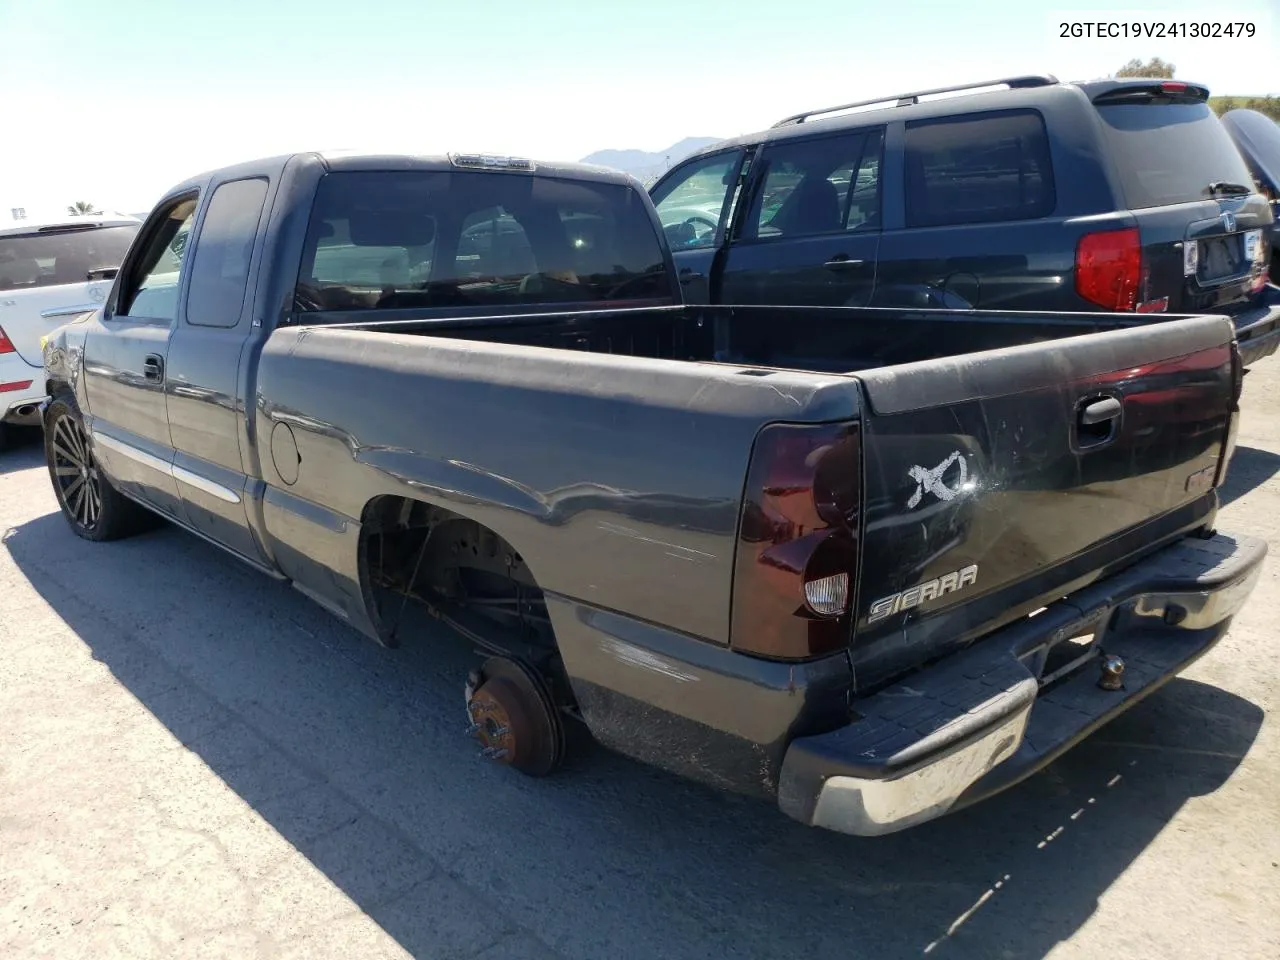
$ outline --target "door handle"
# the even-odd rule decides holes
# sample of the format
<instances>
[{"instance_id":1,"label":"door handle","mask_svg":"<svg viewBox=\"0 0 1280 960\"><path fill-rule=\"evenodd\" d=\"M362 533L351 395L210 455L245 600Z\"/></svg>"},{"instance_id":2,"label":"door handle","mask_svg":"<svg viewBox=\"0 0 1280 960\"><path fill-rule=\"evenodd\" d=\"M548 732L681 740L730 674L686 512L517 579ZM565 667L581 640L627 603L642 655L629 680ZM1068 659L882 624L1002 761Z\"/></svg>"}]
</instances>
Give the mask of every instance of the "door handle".
<instances>
[{"instance_id":1,"label":"door handle","mask_svg":"<svg viewBox=\"0 0 1280 960\"><path fill-rule=\"evenodd\" d=\"M164 361L159 355L147 355L143 361L143 372L145 380L156 382L161 382L164 378Z\"/></svg>"},{"instance_id":2,"label":"door handle","mask_svg":"<svg viewBox=\"0 0 1280 960\"><path fill-rule=\"evenodd\" d=\"M1080 415L1080 424L1085 425L1094 425L1117 418L1121 414L1122 408L1120 401L1113 397L1107 397L1093 402L1084 407Z\"/></svg>"},{"instance_id":3,"label":"door handle","mask_svg":"<svg viewBox=\"0 0 1280 960\"><path fill-rule=\"evenodd\" d=\"M706 279L703 273L694 271L692 268L686 267L678 270L678 277L681 283L688 283L697 280Z\"/></svg>"},{"instance_id":4,"label":"door handle","mask_svg":"<svg viewBox=\"0 0 1280 960\"><path fill-rule=\"evenodd\" d=\"M861 259L852 259L844 254L838 254L824 263L825 267L832 270L842 270L860 266L865 262Z\"/></svg>"}]
</instances>

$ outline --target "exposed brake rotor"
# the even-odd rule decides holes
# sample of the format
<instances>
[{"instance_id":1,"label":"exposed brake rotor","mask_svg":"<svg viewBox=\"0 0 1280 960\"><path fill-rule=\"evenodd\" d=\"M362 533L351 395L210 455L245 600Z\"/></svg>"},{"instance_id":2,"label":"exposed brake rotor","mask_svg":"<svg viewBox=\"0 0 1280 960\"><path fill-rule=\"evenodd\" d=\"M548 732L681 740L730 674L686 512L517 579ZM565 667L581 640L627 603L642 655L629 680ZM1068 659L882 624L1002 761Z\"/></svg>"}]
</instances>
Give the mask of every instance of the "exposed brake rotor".
<instances>
[{"instance_id":1,"label":"exposed brake rotor","mask_svg":"<svg viewBox=\"0 0 1280 960\"><path fill-rule=\"evenodd\" d=\"M471 723L470 732L482 745L482 756L510 766L530 776L544 776L554 771L562 762L565 752L565 736L563 723L546 684L532 666L513 658L492 656L469 679L467 707Z\"/></svg>"}]
</instances>

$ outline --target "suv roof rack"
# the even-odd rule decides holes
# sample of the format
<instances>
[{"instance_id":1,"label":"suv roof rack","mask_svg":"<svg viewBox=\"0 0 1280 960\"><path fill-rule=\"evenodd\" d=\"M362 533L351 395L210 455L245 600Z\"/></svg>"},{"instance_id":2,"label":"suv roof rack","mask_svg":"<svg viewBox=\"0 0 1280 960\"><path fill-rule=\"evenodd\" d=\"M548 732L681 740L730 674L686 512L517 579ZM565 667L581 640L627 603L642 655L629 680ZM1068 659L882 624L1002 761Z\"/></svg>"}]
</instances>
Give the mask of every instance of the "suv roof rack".
<instances>
[{"instance_id":1,"label":"suv roof rack","mask_svg":"<svg viewBox=\"0 0 1280 960\"><path fill-rule=\"evenodd\" d=\"M997 86L1006 86L1011 89L1029 88L1053 85L1059 82L1055 75L1027 75L924 90L890 96L881 97L813 110L789 116L773 124L772 128L802 123L808 119L817 116L865 106L896 101L896 106L906 106L918 103L920 97Z\"/></svg>"}]
</instances>

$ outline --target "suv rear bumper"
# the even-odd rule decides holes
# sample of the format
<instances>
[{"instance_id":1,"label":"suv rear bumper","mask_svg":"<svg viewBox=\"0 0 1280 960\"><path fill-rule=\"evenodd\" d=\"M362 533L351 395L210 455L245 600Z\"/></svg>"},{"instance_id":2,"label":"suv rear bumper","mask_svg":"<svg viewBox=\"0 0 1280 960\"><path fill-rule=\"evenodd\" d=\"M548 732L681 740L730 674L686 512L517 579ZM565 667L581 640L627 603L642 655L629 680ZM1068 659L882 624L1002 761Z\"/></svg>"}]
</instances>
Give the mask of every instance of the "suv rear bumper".
<instances>
[{"instance_id":1,"label":"suv rear bumper","mask_svg":"<svg viewBox=\"0 0 1280 960\"><path fill-rule=\"evenodd\" d=\"M23 425L35 425L40 422L38 407L44 397L45 377L43 367L29 365L17 352L0 355L0 423ZM15 387L16 384L27 384L22 387Z\"/></svg>"},{"instance_id":2,"label":"suv rear bumper","mask_svg":"<svg viewBox=\"0 0 1280 960\"><path fill-rule=\"evenodd\" d=\"M1246 367L1274 353L1280 345L1280 287L1269 283L1258 296L1259 305L1232 317L1242 361Z\"/></svg>"},{"instance_id":3,"label":"suv rear bumper","mask_svg":"<svg viewBox=\"0 0 1280 960\"><path fill-rule=\"evenodd\" d=\"M1263 540L1219 535L1207 540L1189 538L882 691L851 704L859 719L837 730L793 740L787 750L779 779L778 805L785 813L808 824L856 835L883 835L929 820L1008 788L1053 760L1083 738L1154 691L1216 644L1255 586L1267 548ZM1083 664L1051 684L1040 679L1050 648L1072 638L1093 636ZM1123 689L1111 691L1098 687L1102 655L1124 659Z\"/></svg>"}]
</instances>

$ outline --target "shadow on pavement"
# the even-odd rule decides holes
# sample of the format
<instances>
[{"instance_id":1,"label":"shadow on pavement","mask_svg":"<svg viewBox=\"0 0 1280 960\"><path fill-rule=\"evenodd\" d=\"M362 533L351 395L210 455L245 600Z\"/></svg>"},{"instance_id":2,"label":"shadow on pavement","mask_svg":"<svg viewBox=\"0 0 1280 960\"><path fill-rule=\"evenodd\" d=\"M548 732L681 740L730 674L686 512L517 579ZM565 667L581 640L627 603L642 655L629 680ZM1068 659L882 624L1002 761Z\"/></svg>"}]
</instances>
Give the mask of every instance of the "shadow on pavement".
<instances>
[{"instance_id":1,"label":"shadow on pavement","mask_svg":"<svg viewBox=\"0 0 1280 960\"><path fill-rule=\"evenodd\" d=\"M481 761L464 733L463 678L473 658L463 642L431 632L396 652L381 651L296 594L175 529L102 546L79 542L55 513L12 530L4 544L34 587L143 705L372 919L414 956L437 955L459 905L442 904L413 877L446 875L467 885L495 934L529 934L564 956L624 958L787 957L905 957L1042 958L1089 919L1102 895L1191 798L1208 794L1226 782L1258 734L1263 711L1232 693L1178 678L1039 775L983 804L908 832L877 839L856 839L800 827L766 804L712 792L588 746L559 776L535 782Z\"/></svg>"},{"instance_id":2,"label":"shadow on pavement","mask_svg":"<svg viewBox=\"0 0 1280 960\"><path fill-rule=\"evenodd\" d=\"M1226 481L1219 490L1220 504L1225 506L1264 484L1280 470L1280 455L1266 450L1244 446L1237 446L1230 461Z\"/></svg>"},{"instance_id":3,"label":"shadow on pavement","mask_svg":"<svg viewBox=\"0 0 1280 960\"><path fill-rule=\"evenodd\" d=\"M0 448L0 475L44 465L43 434L39 428L17 428L9 427L5 430L7 435L4 446Z\"/></svg>"}]
</instances>

